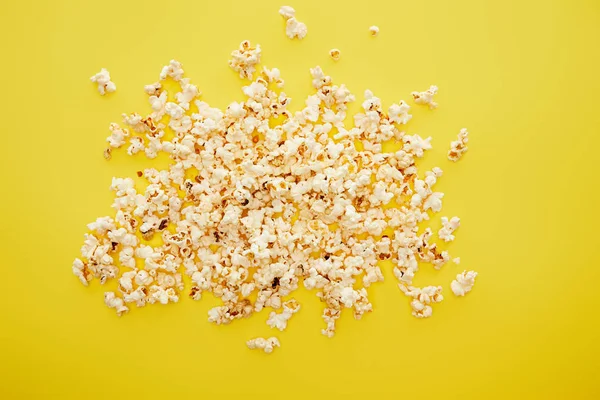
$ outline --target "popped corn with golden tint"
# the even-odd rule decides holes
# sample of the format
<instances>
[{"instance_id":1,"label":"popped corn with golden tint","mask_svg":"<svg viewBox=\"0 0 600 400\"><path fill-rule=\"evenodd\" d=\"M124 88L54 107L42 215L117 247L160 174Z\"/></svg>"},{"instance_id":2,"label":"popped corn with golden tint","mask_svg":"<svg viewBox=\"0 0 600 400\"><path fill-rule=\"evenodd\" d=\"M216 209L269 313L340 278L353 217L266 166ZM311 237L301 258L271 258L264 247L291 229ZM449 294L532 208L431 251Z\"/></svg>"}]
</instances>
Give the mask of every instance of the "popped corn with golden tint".
<instances>
[{"instance_id":1,"label":"popped corn with golden tint","mask_svg":"<svg viewBox=\"0 0 600 400\"><path fill-rule=\"evenodd\" d=\"M124 114L122 124L110 124L109 151L125 146L129 155L141 153L152 159L165 152L172 160L167 169L146 168L136 174L148 184L140 190L131 178L113 178L115 217L104 216L89 224L80 256L72 265L73 274L86 286L95 278L102 284L114 279L119 283L116 292L105 292L105 303L120 315L126 314L132 303L139 307L157 303L165 305L178 302L188 286L187 296L199 301L206 292L220 299L222 304L209 310L208 321L224 325L269 308L268 326L284 331L291 317L302 308L291 296L301 286L313 291L324 304L322 334L332 337L343 308L351 309L356 320L373 310L367 289L384 278L379 261L392 260L401 291L410 298L414 317L425 318L432 315L432 304L442 302L442 287L413 287L412 282L421 262L439 269L451 259L447 250L439 251L430 228L420 230L419 224L441 210L444 194L433 190L443 171L437 167L419 174L417 162L431 146L431 138L406 133L406 125L411 119L410 106L403 100L385 110L380 99L367 89L360 112L353 116L354 127L346 127L348 105L356 99L345 85L335 85L319 66L310 70L314 90L299 111L288 110L291 100L282 90L284 83L277 68L263 68L253 81L241 88L246 100L232 103L222 111L201 100L199 90L185 75L182 64L174 59L161 70L158 82L144 86L152 112L145 116L136 113ZM252 79L260 58L260 46L244 41L232 55L230 66L244 79ZM477 273L468 272L452 282L452 291L468 292ZM270 352L280 344L276 338L248 340L248 347ZM443 218L439 238L449 241L460 220ZM171 102L161 82L172 79L179 87ZM418 94L416 103L432 105L432 94ZM381 147L388 141L400 145L398 151L386 152ZM279 11L288 21L295 16L290 6Z\"/></svg>"}]
</instances>

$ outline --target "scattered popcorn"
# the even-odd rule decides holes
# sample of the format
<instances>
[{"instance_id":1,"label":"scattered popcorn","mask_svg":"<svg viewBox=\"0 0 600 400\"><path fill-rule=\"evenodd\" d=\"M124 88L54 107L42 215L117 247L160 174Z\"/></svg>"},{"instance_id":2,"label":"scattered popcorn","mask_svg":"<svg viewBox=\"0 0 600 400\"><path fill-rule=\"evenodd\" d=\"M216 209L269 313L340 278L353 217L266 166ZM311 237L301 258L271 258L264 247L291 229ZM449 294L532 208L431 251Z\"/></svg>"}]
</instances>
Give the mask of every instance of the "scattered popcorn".
<instances>
[{"instance_id":1,"label":"scattered popcorn","mask_svg":"<svg viewBox=\"0 0 600 400\"><path fill-rule=\"evenodd\" d=\"M379 27L374 25L370 27L369 30L372 36L377 36L379 33Z\"/></svg>"},{"instance_id":2,"label":"scattered popcorn","mask_svg":"<svg viewBox=\"0 0 600 400\"><path fill-rule=\"evenodd\" d=\"M477 276L477 272L473 271L464 271L460 274L456 275L456 279L451 282L450 287L453 293L457 296L463 296L468 293L473 289L473 285L475 285L475 279Z\"/></svg>"},{"instance_id":3,"label":"scattered popcorn","mask_svg":"<svg viewBox=\"0 0 600 400\"><path fill-rule=\"evenodd\" d=\"M290 6L282 6L279 11L279 14L285 18L286 20L295 16L295 9Z\"/></svg>"},{"instance_id":4,"label":"scattered popcorn","mask_svg":"<svg viewBox=\"0 0 600 400\"><path fill-rule=\"evenodd\" d=\"M232 52L231 54L232 58L229 62L229 66L235 71L239 73L241 79L252 79L252 76L256 69L256 65L260 62L261 50L260 45L257 44L256 47L252 47L248 40L241 42L239 49Z\"/></svg>"},{"instance_id":5,"label":"scattered popcorn","mask_svg":"<svg viewBox=\"0 0 600 400\"><path fill-rule=\"evenodd\" d=\"M331 49L329 53L331 58L335 61L338 61L340 58L340 50L336 48L332 49Z\"/></svg>"},{"instance_id":6,"label":"scattered popcorn","mask_svg":"<svg viewBox=\"0 0 600 400\"><path fill-rule=\"evenodd\" d=\"M430 109L434 109L439 105L433 101L433 96L438 92L438 86L432 85L427 91L421 92L412 92L413 98L416 104L424 105L428 105Z\"/></svg>"},{"instance_id":7,"label":"scattered popcorn","mask_svg":"<svg viewBox=\"0 0 600 400\"><path fill-rule=\"evenodd\" d=\"M102 67L101 71L90 78L92 82L97 83L97 87L100 94L103 95L116 91L116 85L111 80L109 71Z\"/></svg>"},{"instance_id":8,"label":"scattered popcorn","mask_svg":"<svg viewBox=\"0 0 600 400\"><path fill-rule=\"evenodd\" d=\"M455 237L452 233L460 226L460 218L456 217L452 217L449 221L447 217L442 217L441 220L442 224L442 228L438 232L438 237L446 242L454 241Z\"/></svg>"},{"instance_id":9,"label":"scattered popcorn","mask_svg":"<svg viewBox=\"0 0 600 400\"><path fill-rule=\"evenodd\" d=\"M260 337L253 339L247 341L247 345L249 349L259 349L263 350L267 354L271 353L275 347L280 347L280 341L275 337L271 337L267 339Z\"/></svg>"},{"instance_id":10,"label":"scattered popcorn","mask_svg":"<svg viewBox=\"0 0 600 400\"><path fill-rule=\"evenodd\" d=\"M136 306L177 303L186 289L184 274L190 279L188 296L199 301L205 292L214 295L222 303L208 311L208 321L223 325L270 308L267 325L283 331L301 305L290 296L302 286L313 291L324 304L322 334L333 337L343 308L351 309L356 320L373 310L367 289L384 279L379 262L390 259L401 290L410 298L414 317L431 317L433 304L442 301L441 287L416 288L411 285L420 265L426 263L438 270L451 259L449 253L438 249L431 228L420 229L420 224L441 210L444 194L434 189L443 172L439 167L419 172L417 162L431 146L431 139L400 130L411 120L410 107L405 101L390 105L387 112L372 91L365 90L361 111L353 115L354 127L345 126L349 104L356 99L346 86L334 84L318 65L310 70L314 90L298 112L287 110L291 100L281 89L285 85L278 68L263 68L253 81L241 89L245 97L220 110L199 99L200 91L186 76L181 63L173 59L160 73L159 82L144 86L151 108L150 115L123 114L123 125L111 124L108 151L125 146L129 155L142 153L151 160L162 153L171 158L171 163L164 169L147 168L136 173L145 183L138 188L132 178L112 178L114 217L104 216L89 224L79 258L73 262L72 272L84 286L95 278L102 284L116 279L118 291L105 293L105 303L122 316L133 302ZM245 40L233 54L229 65L243 78L252 79L260 58L260 48ZM460 220L443 218L438 238L450 241ZM269 352L280 345L276 338L249 340L248 346ZM162 82L171 79L179 85L177 92L168 96ZM280 13L288 22L295 21L292 7L282 7ZM383 142L395 142L398 151L382 151ZM435 104L420 93L418 104ZM160 245L147 245L143 240L160 239ZM464 283L475 277L468 274L458 280Z\"/></svg>"},{"instance_id":11,"label":"scattered popcorn","mask_svg":"<svg viewBox=\"0 0 600 400\"><path fill-rule=\"evenodd\" d=\"M451 141L450 149L448 152L448 159L455 162L459 160L462 156L468 149L467 145L468 141L468 132L466 128L462 128L459 133L457 141Z\"/></svg>"},{"instance_id":12,"label":"scattered popcorn","mask_svg":"<svg viewBox=\"0 0 600 400\"><path fill-rule=\"evenodd\" d=\"M459 265L457 264L460 264L461 260L460 257L457 257L452 260L455 264Z\"/></svg>"}]
</instances>

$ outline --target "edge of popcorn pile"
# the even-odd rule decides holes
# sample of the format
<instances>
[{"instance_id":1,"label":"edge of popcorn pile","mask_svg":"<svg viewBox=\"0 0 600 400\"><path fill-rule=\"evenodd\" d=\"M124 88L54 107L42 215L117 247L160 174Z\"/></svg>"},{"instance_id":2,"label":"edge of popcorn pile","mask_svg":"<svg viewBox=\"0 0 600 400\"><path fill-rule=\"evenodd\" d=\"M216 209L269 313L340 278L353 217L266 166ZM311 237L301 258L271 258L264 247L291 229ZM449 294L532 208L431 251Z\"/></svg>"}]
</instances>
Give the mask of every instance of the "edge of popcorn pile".
<instances>
[{"instance_id":1,"label":"edge of popcorn pile","mask_svg":"<svg viewBox=\"0 0 600 400\"><path fill-rule=\"evenodd\" d=\"M102 67L101 71L92 76L90 79L93 83L97 83L97 87L98 91L101 95L105 95L107 93L116 92L116 84L113 82L111 80L110 74L108 70Z\"/></svg>"},{"instance_id":2,"label":"edge of popcorn pile","mask_svg":"<svg viewBox=\"0 0 600 400\"><path fill-rule=\"evenodd\" d=\"M295 17L296 10L290 6L282 6L279 11L279 13L286 21L286 34L288 38L292 39L296 38L300 40L306 36L307 32L307 25L299 21Z\"/></svg>"},{"instance_id":3,"label":"edge of popcorn pile","mask_svg":"<svg viewBox=\"0 0 600 400\"><path fill-rule=\"evenodd\" d=\"M249 40L245 40L240 43L239 49L235 50L230 54L232 58L229 62L229 66L235 71L239 73L240 78L245 79L251 79L256 69L256 65L260 62L261 54L261 48L258 44L253 48Z\"/></svg>"},{"instance_id":4,"label":"edge of popcorn pile","mask_svg":"<svg viewBox=\"0 0 600 400\"><path fill-rule=\"evenodd\" d=\"M354 126L348 129L344 123L349 105L355 98L345 85L335 85L319 66L310 70L314 90L300 111L288 111L291 100L284 92L279 70L264 68L253 81L242 89L246 100L232 103L223 111L200 100L200 90L186 78L181 62L173 60L161 70L158 81L144 87L152 111L148 115L124 114L122 124L110 124L109 149L126 147L129 155L144 153L150 160L165 152L173 160L166 169L147 168L137 174L148 183L142 191L136 188L133 179L114 177L112 181L114 217L101 217L89 224L79 258L73 262L72 271L86 287L95 277L102 284L116 278L119 290L105 293L105 304L122 316L132 305L177 303L185 291L184 274L191 280L188 296L198 301L206 291L220 299L222 304L209 310L208 321L225 325L270 307L267 325L282 331L301 306L295 299L285 300L302 285L313 291L324 304L322 334L332 337L343 308L352 309L355 320L372 311L367 289L384 278L378 262L391 259L401 291L410 298L414 317L423 318L432 315L432 304L442 301L441 287L416 288L411 284L420 263L428 263L438 270L452 258L431 241L433 233L430 227L420 232L419 224L441 210L444 194L434 188L443 171L437 167L420 174L415 163L431 148L431 138L405 133L405 126L411 119L410 106L403 101L384 109L380 100L370 90L365 91L361 111L353 116ZM252 49L249 42L242 42L235 64L242 76L251 77L260 55L243 55ZM266 350L280 344L275 338L250 340L249 345ZM161 82L169 79L180 86L171 101ZM383 152L382 144L389 141L400 143L399 151ZM158 235L163 243L152 247L145 243ZM467 274L456 282L464 286L472 276ZM451 237L450 224L440 236ZM394 200L399 207L385 207ZM276 125L269 121L281 118Z\"/></svg>"}]
</instances>

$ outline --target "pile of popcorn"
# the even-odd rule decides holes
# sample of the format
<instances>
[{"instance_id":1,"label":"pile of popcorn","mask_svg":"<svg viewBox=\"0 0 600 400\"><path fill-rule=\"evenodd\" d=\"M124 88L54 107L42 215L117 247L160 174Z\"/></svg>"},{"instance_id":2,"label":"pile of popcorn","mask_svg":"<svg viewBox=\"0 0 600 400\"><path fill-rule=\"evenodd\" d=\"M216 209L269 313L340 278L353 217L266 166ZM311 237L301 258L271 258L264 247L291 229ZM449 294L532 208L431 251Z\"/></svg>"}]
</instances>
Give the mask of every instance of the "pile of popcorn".
<instances>
[{"instance_id":1,"label":"pile of popcorn","mask_svg":"<svg viewBox=\"0 0 600 400\"><path fill-rule=\"evenodd\" d=\"M356 319L373 310L367 289L384 278L378 262L391 259L401 291L410 299L414 317L431 317L433 304L442 301L442 286L413 287L413 279L422 262L440 270L451 258L448 252L437 249L431 228L419 233L419 224L441 210L444 194L434 188L443 171L438 167L420 174L415 161L431 148L430 138L404 132L411 118L410 107L404 100L384 110L380 99L367 89L362 105L363 111L353 116L354 128L345 127L348 104L356 99L344 84L336 85L318 66L310 70L315 92L306 99L304 108L294 113L288 110L291 100L282 90L284 83L277 68L255 71L260 61L260 46L244 41L228 63L242 78L255 79L242 88L247 100L232 103L222 111L199 99L200 91L186 76L180 62L173 60L161 70L159 81L144 87L152 110L148 115L124 114L122 124L111 123L107 159L113 149L124 147L129 155L143 153L152 160L161 152L168 154L173 161L166 170L150 168L137 172L149 185L139 192L131 178L112 178L115 216L104 216L89 224L80 257L74 261L72 271L86 287L95 277L101 284L117 279L118 291L105 293L105 304L121 316L131 307L178 302L182 294L199 301L205 292L220 298L223 304L208 311L208 321L223 325L270 308L267 325L282 331L301 306L292 296L300 286L313 291L324 304L322 334L332 337L343 308L351 309ZM455 294L462 296L471 290L477 273L464 271L450 286ZM442 216L442 227L436 235L445 242L452 241L461 220ZM280 343L275 337L252 339L247 346L270 352ZM427 91L412 93L416 103L434 108L435 85ZM464 154L467 133L464 129L452 145L451 160ZM179 92L169 94L162 84L168 79L178 83ZM384 152L381 144L391 141L401 145L397 152ZM284 17L292 20L294 13L287 9ZM159 238L160 245L151 246L148 241Z\"/></svg>"}]
</instances>

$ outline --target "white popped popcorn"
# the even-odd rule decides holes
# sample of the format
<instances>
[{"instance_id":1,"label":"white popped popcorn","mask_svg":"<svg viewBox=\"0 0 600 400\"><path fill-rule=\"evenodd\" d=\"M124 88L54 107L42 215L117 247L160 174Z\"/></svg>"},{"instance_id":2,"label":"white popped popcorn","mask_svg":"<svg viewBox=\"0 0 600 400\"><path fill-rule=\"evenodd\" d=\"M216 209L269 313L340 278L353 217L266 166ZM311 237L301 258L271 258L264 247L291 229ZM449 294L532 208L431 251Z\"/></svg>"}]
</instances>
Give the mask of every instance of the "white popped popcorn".
<instances>
[{"instance_id":1,"label":"white popped popcorn","mask_svg":"<svg viewBox=\"0 0 600 400\"><path fill-rule=\"evenodd\" d=\"M249 41L246 40L241 43L239 49L232 52L231 54L232 58L229 62L229 66L235 71L239 73L241 79L252 79L252 76L256 69L256 65L260 62L261 50L260 45L257 44L254 48Z\"/></svg>"},{"instance_id":2,"label":"white popped popcorn","mask_svg":"<svg viewBox=\"0 0 600 400\"><path fill-rule=\"evenodd\" d=\"M292 18L287 19L286 26L286 35L291 39L297 38L301 40L306 36L307 32L307 26L303 23L299 21L294 17L290 17Z\"/></svg>"},{"instance_id":3,"label":"white popped popcorn","mask_svg":"<svg viewBox=\"0 0 600 400\"><path fill-rule=\"evenodd\" d=\"M289 6L282 6L279 11L279 13L286 21L286 35L291 39L297 38L302 39L306 36L307 32L307 28L305 24L299 21L295 18L296 10Z\"/></svg>"},{"instance_id":4,"label":"white popped popcorn","mask_svg":"<svg viewBox=\"0 0 600 400\"><path fill-rule=\"evenodd\" d=\"M286 19L286 20L295 16L295 9L290 6L282 6L279 11L279 13L282 17Z\"/></svg>"},{"instance_id":5,"label":"white popped popcorn","mask_svg":"<svg viewBox=\"0 0 600 400\"><path fill-rule=\"evenodd\" d=\"M379 262L390 259L401 290L410 298L414 317L423 318L432 315L432 304L442 301L441 287L413 288L413 278L424 262L438 270L451 259L448 252L437 248L431 228L420 229L420 224L442 209L443 193L433 190L443 171L437 167L424 172L417 169L418 160L432 147L431 138L405 132L412 117L408 103L401 101L385 109L376 94L366 89L361 112L353 115L354 127L346 127L348 107L356 98L345 85L335 85L318 65L310 70L314 91L295 113L288 109L291 99L281 90L284 84L279 69L263 67L259 74L253 74L260 59L260 47L245 41L232 55L231 66L242 78L255 79L242 89L245 99L231 103L222 111L199 99L200 91L185 75L182 65L175 59L162 69L159 82L144 86L152 109L148 115L124 114L122 126L110 124L109 150L125 146L129 155L140 154L152 159L162 153L172 160L165 169L148 168L136 172L143 185L138 187L132 178L113 178L115 217L102 217L89 224L79 258L72 263L72 272L84 286L95 278L102 284L114 279L118 282L118 291L105 293L105 303L122 315L132 306L177 303L186 289L184 274L191 280L188 296L199 301L207 291L222 302L208 312L208 321L224 325L269 308L267 325L283 331L301 305L290 297L301 286L313 291L324 304L322 334L333 337L343 308L351 309L356 320L373 310L368 290L384 278ZM443 218L438 238L450 241L460 220ZM249 347L270 351L280 343L274 338L258 338L248 342ZM167 79L175 81L181 90L169 97L161 82ZM295 18L293 9L281 7L280 13L289 21ZM383 151L383 143L395 143L397 151ZM148 245L144 240L160 239L160 245Z\"/></svg>"},{"instance_id":6,"label":"white popped popcorn","mask_svg":"<svg viewBox=\"0 0 600 400\"><path fill-rule=\"evenodd\" d=\"M250 349L258 349L263 350L266 354L272 353L275 347L280 347L280 341L275 337L271 337L266 339L261 337L259 337L247 341L247 347Z\"/></svg>"},{"instance_id":7,"label":"white popped popcorn","mask_svg":"<svg viewBox=\"0 0 600 400\"><path fill-rule=\"evenodd\" d=\"M475 278L477 277L478 273L474 271L466 271L466 270L461 273L456 275L456 279L451 282L451 288L453 292L456 296L463 296L467 293L471 291L473 287L475 282Z\"/></svg>"},{"instance_id":8,"label":"white popped popcorn","mask_svg":"<svg viewBox=\"0 0 600 400\"><path fill-rule=\"evenodd\" d=\"M418 318L429 318L432 314L432 308L430 304L441 302L443 300L442 291L442 287L428 286L421 289L410 286L408 288L400 283L400 288L405 294L405 295L414 298L411 302L412 314Z\"/></svg>"},{"instance_id":9,"label":"white popped popcorn","mask_svg":"<svg viewBox=\"0 0 600 400\"><path fill-rule=\"evenodd\" d=\"M460 226L460 218L454 216L449 221L447 217L441 217L442 227L438 232L438 237L446 242L454 241L455 237L452 233Z\"/></svg>"},{"instance_id":10,"label":"white popped popcorn","mask_svg":"<svg viewBox=\"0 0 600 400\"><path fill-rule=\"evenodd\" d=\"M428 90L421 92L415 91L411 93L416 104L428 105L430 109L435 109L438 105L433 99L434 95L438 92L438 86L432 85Z\"/></svg>"},{"instance_id":11,"label":"white popped popcorn","mask_svg":"<svg viewBox=\"0 0 600 400\"><path fill-rule=\"evenodd\" d=\"M458 265L459 263L460 265L461 259L460 257L456 257L452 259L453 262Z\"/></svg>"},{"instance_id":12,"label":"white popped popcorn","mask_svg":"<svg viewBox=\"0 0 600 400\"><path fill-rule=\"evenodd\" d=\"M450 150L448 152L448 159L455 162L459 160L462 156L468 149L467 142L468 144L468 132L466 128L462 128L459 133L457 141L452 141L450 146Z\"/></svg>"},{"instance_id":13,"label":"white popped popcorn","mask_svg":"<svg viewBox=\"0 0 600 400\"><path fill-rule=\"evenodd\" d=\"M281 313L271 312L267 321L267 325L268 325L272 328L276 328L282 331L287 328L287 322L292 316L294 314L300 310L300 304L296 300L292 299L287 301L282 304L283 308L283 312Z\"/></svg>"},{"instance_id":14,"label":"white popped popcorn","mask_svg":"<svg viewBox=\"0 0 600 400\"><path fill-rule=\"evenodd\" d=\"M329 52L330 57L335 61L338 61L340 58L340 54L341 56L340 50L336 48L332 49Z\"/></svg>"},{"instance_id":15,"label":"white popped popcorn","mask_svg":"<svg viewBox=\"0 0 600 400\"><path fill-rule=\"evenodd\" d=\"M103 67L100 72L92 76L90 79L92 82L97 83L97 87L100 94L103 95L116 91L116 87L115 83L111 81L110 72Z\"/></svg>"},{"instance_id":16,"label":"white popped popcorn","mask_svg":"<svg viewBox=\"0 0 600 400\"><path fill-rule=\"evenodd\" d=\"M105 292L104 298L105 300L105 304L110 308L115 308L118 316L128 312L129 308L125 305L123 299L115 296L117 295L113 292Z\"/></svg>"},{"instance_id":17,"label":"white popped popcorn","mask_svg":"<svg viewBox=\"0 0 600 400\"><path fill-rule=\"evenodd\" d=\"M372 36L377 36L379 33L379 27L374 25L370 27L369 26L369 30Z\"/></svg>"}]
</instances>

